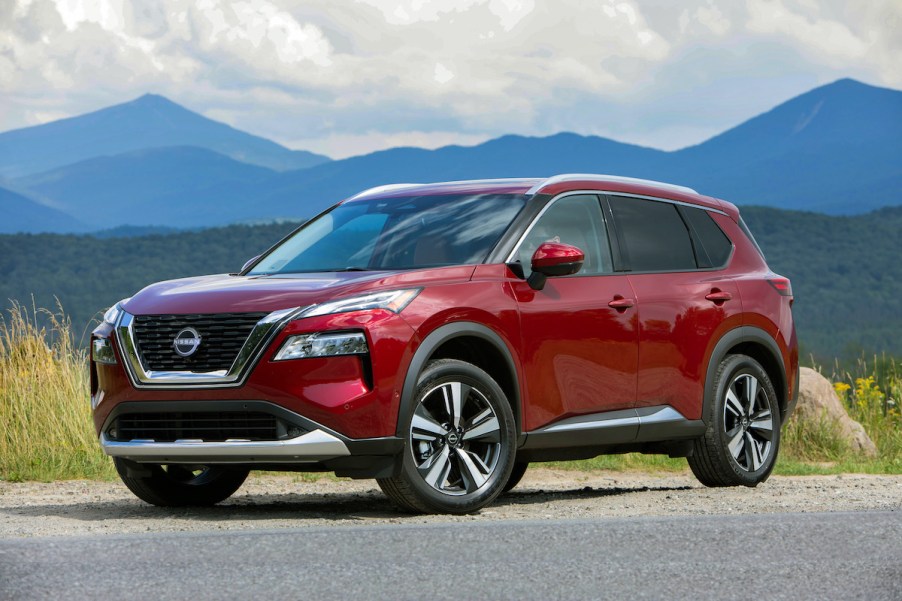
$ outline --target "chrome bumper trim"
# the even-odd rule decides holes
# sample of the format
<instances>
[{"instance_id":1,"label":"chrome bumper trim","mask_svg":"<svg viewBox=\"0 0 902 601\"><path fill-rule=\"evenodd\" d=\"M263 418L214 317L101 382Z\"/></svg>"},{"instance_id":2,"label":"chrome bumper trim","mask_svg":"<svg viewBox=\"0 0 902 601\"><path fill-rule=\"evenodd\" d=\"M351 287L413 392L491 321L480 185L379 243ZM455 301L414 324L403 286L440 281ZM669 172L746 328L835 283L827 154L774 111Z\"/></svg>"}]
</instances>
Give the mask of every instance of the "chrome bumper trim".
<instances>
[{"instance_id":1,"label":"chrome bumper trim","mask_svg":"<svg viewBox=\"0 0 902 601\"><path fill-rule=\"evenodd\" d=\"M141 462L175 462L193 459L214 463L264 463L276 461L315 462L340 457L350 456L350 452L345 443L338 438L321 430L315 430L292 439L281 441L242 441L208 442L189 440L178 440L174 442L157 442L150 440L135 440L127 442L110 441L104 432L100 437L101 446L107 455L132 459Z\"/></svg>"}]
</instances>

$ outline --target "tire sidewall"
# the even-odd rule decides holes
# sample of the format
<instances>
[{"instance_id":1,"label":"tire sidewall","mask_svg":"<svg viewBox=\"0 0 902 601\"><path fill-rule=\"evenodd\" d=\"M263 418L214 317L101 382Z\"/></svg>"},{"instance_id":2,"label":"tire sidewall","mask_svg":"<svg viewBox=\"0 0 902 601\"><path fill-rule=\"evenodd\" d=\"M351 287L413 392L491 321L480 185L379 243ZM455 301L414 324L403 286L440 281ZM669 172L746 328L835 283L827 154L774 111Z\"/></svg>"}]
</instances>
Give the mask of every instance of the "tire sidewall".
<instances>
[{"instance_id":1,"label":"tire sidewall","mask_svg":"<svg viewBox=\"0 0 902 601\"><path fill-rule=\"evenodd\" d=\"M725 359L714 383L714 401L711 408L710 422L719 451L723 458L725 464L729 465L739 483L748 486L753 486L766 480L769 476L776 462L780 445L780 410L776 392L771 381L763 367L752 358L744 355L734 355ZM724 407L727 390L736 378L746 374L754 376L763 389L773 417L773 435L770 453L762 466L757 470L750 472L741 467L729 451L724 424Z\"/></svg>"},{"instance_id":2,"label":"tire sidewall","mask_svg":"<svg viewBox=\"0 0 902 601\"><path fill-rule=\"evenodd\" d=\"M464 513L476 510L494 500L502 491L513 468L516 449L516 435L513 414L505 394L498 384L485 372L472 364L455 360L440 360L431 363L424 369L418 380L415 397L402 419L401 427L405 441L401 468L402 476L410 485L417 497L433 511L452 513ZM417 470L410 438L410 428L414 412L426 394L437 386L452 381L460 381L477 389L484 395L497 416L501 430L501 448L497 464L486 485L474 492L461 495L450 495L439 492L425 482Z\"/></svg>"}]
</instances>

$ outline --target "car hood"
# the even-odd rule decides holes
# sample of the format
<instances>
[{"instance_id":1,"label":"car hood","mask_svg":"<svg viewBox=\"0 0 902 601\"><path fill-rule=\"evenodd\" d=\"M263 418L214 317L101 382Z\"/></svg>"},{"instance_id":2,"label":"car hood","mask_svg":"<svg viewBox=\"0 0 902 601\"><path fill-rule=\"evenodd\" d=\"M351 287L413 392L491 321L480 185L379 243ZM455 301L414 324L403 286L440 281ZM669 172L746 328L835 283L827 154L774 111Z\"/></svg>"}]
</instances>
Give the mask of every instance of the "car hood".
<instances>
[{"instance_id":1,"label":"car hood","mask_svg":"<svg viewBox=\"0 0 902 601\"><path fill-rule=\"evenodd\" d=\"M321 303L335 298L381 290L420 286L429 283L464 281L470 278L474 269L473 265L404 272L341 272L290 274L248 277L223 274L164 281L144 288L125 303L122 308L134 315L267 312Z\"/></svg>"}]
</instances>

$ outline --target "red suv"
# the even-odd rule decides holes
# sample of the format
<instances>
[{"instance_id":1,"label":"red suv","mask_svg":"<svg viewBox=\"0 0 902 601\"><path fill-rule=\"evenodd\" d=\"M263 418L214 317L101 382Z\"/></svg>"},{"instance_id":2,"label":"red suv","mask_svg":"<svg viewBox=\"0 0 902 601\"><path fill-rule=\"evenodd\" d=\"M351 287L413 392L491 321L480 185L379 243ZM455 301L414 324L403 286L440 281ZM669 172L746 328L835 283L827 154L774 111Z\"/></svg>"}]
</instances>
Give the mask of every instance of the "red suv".
<instances>
[{"instance_id":1,"label":"red suv","mask_svg":"<svg viewBox=\"0 0 902 601\"><path fill-rule=\"evenodd\" d=\"M202 505L220 502L237 490L251 469L336 472L339 476L376 479L384 492L404 509L425 512L471 513L517 484L530 462L587 458L607 453L642 452L685 456L698 479L708 486L755 485L769 476L778 452L781 425L792 410L798 393L798 356L789 280L772 272L734 205L679 186L613 176L562 175L546 179L516 179L383 186L358 194L315 217L238 272L156 283L112 307L92 336L91 389L96 431L126 485L141 499L157 505Z\"/></svg>"}]
</instances>

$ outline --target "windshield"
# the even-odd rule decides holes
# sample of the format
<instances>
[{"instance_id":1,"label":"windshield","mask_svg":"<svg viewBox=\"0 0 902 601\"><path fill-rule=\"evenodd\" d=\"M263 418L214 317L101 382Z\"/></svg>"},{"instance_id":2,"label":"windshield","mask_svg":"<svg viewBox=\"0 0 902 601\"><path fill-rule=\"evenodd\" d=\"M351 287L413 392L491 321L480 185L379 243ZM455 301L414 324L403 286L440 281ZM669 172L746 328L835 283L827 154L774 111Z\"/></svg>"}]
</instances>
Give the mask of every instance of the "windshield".
<instances>
[{"instance_id":1,"label":"windshield","mask_svg":"<svg viewBox=\"0 0 902 601\"><path fill-rule=\"evenodd\" d=\"M525 203L527 196L510 194L487 195L435 195L353 201L339 205L306 225L263 258L247 275L364 270L397 270L482 263Z\"/></svg>"}]
</instances>

